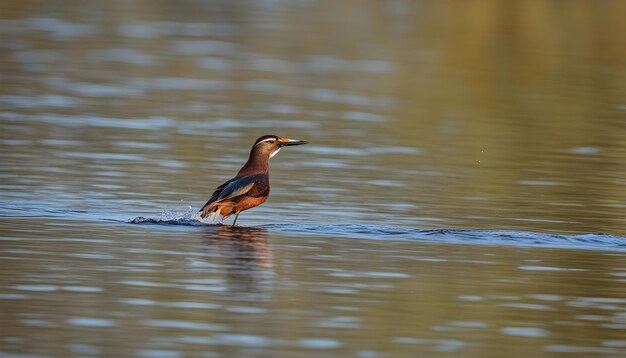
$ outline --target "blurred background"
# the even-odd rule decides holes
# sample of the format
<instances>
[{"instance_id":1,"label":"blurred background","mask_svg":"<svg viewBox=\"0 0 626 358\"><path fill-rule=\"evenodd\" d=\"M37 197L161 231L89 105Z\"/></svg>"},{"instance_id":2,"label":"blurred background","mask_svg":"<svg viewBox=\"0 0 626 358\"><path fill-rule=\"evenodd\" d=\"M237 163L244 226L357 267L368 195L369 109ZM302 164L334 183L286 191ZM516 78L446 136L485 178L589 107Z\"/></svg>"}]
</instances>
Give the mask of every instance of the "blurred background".
<instances>
[{"instance_id":1,"label":"blurred background","mask_svg":"<svg viewBox=\"0 0 626 358\"><path fill-rule=\"evenodd\" d=\"M123 210L139 214L157 212L178 202L200 207L215 187L239 169L256 137L269 133L309 140L311 145L283 152L273 160L273 194L267 205L245 215L254 220L278 213L271 221L368 221L424 227L502 228L564 232L607 232L625 235L626 170L626 25L621 19L626 7L622 1L338 1L235 1L141 2L24 1L1 4L0 103L1 108L3 196L45 207L94 210L94 200L98 200L98 212Z\"/></svg>"},{"instance_id":2,"label":"blurred background","mask_svg":"<svg viewBox=\"0 0 626 358\"><path fill-rule=\"evenodd\" d=\"M3 271L0 275L0 355L27 353L41 355L178 357L186 354L212 356L276 356L276 351L301 356L341 355L367 357L461 352L465 356L502 356L577 352L616 356L624 353L625 306L623 253L579 250L578 241L560 240L569 250L492 247L420 243L391 241L416 229L461 229L539 232L524 243L550 243L553 234L626 233L626 2L620 0L300 1L22 1L0 1L0 248ZM307 140L310 145L285 149L271 161L272 194L266 204L242 214L237 224L260 227L232 232L221 228L143 227L122 224L138 216L175 220L199 209L218 185L232 177L244 162L255 139L266 133ZM585 243L603 246L602 236L588 236ZM506 238L480 234L496 245ZM623 248L623 238L614 238L613 247Z\"/></svg>"}]
</instances>

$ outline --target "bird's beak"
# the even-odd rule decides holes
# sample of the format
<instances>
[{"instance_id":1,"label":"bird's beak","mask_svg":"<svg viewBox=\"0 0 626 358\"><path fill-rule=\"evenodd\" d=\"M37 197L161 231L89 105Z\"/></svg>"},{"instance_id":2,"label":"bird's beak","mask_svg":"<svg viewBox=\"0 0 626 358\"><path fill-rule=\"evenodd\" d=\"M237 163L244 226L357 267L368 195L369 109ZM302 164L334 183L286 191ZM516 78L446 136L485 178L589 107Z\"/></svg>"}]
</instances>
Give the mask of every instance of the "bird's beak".
<instances>
[{"instance_id":1,"label":"bird's beak","mask_svg":"<svg viewBox=\"0 0 626 358\"><path fill-rule=\"evenodd\" d=\"M282 146L289 146L306 144L309 142L295 139L282 138L279 138L278 141L281 145Z\"/></svg>"}]
</instances>

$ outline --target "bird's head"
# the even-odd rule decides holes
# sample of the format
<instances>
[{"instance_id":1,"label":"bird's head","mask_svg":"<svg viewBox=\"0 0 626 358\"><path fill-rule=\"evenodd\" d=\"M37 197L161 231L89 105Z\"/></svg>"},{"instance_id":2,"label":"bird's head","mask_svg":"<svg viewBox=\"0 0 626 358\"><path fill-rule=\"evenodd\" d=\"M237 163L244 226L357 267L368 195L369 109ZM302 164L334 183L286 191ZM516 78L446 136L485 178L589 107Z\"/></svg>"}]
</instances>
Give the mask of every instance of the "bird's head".
<instances>
[{"instance_id":1,"label":"bird's head","mask_svg":"<svg viewBox=\"0 0 626 358\"><path fill-rule=\"evenodd\" d=\"M265 135L257 139L252 149L252 153L253 152L264 155L270 158L277 154L283 146L289 146L307 144L308 142L300 140L295 139L291 139L279 137L275 135Z\"/></svg>"}]
</instances>

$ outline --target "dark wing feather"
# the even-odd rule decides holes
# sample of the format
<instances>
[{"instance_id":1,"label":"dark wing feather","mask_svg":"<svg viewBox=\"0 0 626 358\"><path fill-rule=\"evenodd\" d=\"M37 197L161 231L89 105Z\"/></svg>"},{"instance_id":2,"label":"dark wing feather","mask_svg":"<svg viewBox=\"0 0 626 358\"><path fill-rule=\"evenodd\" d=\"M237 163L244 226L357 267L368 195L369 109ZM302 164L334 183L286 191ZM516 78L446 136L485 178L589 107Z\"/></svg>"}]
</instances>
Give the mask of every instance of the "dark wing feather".
<instances>
[{"instance_id":1,"label":"dark wing feather","mask_svg":"<svg viewBox=\"0 0 626 358\"><path fill-rule=\"evenodd\" d=\"M206 206L216 201L221 193L225 187L236 179L232 179L218 186L216 189L212 194L210 198L204 206Z\"/></svg>"},{"instance_id":2,"label":"dark wing feather","mask_svg":"<svg viewBox=\"0 0 626 358\"><path fill-rule=\"evenodd\" d=\"M247 193L254 185L256 181L256 176L251 175L232 179L218 186L210 198L201 210L210 205L217 202L235 197Z\"/></svg>"},{"instance_id":3,"label":"dark wing feather","mask_svg":"<svg viewBox=\"0 0 626 358\"><path fill-rule=\"evenodd\" d=\"M223 188L220 193L216 201L220 201L232 198L247 193L254 185L257 179L253 176L244 176L232 181Z\"/></svg>"}]
</instances>

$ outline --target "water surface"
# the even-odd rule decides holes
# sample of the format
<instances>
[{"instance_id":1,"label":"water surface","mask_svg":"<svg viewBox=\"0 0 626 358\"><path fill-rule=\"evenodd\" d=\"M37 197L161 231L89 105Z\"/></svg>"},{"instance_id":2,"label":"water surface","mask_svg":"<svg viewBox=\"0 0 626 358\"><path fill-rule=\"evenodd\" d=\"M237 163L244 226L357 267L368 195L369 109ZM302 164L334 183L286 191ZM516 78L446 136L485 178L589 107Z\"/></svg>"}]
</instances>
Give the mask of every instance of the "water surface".
<instances>
[{"instance_id":1,"label":"water surface","mask_svg":"<svg viewBox=\"0 0 626 358\"><path fill-rule=\"evenodd\" d=\"M626 179L626 97L623 2L400 2L239 2L84 3L62 2L3 3L0 7L0 326L0 356L132 356L141 357L226 356L369 357L457 355L470 357L544 355L619 356L626 355ZM272 195L264 205L241 214L238 227L198 225L185 219L205 202L214 188L238 171L256 137L269 133L308 140L309 145L285 149L271 161Z\"/></svg>"}]
</instances>

